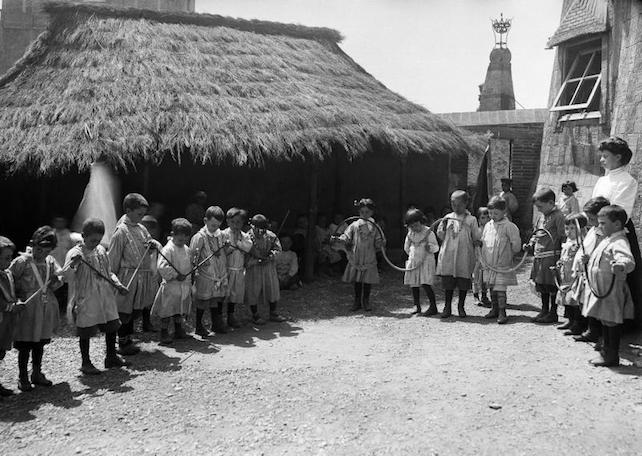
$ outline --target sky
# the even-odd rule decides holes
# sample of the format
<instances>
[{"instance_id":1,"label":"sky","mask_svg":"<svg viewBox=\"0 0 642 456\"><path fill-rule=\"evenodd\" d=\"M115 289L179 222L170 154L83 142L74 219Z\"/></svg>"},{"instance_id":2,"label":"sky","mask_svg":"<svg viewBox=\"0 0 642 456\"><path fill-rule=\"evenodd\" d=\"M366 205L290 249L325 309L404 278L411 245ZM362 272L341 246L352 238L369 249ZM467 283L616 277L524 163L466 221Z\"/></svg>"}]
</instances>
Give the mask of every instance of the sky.
<instances>
[{"instance_id":1,"label":"sky","mask_svg":"<svg viewBox=\"0 0 642 456\"><path fill-rule=\"evenodd\" d=\"M554 32L559 22L562 0L288 0L196 0L196 11L250 19L259 19L315 26L324 26L337 29L345 38L341 45L348 54L371 74L392 90L434 112L475 111L478 106L479 84L483 83L494 41L490 20L503 12L505 17L513 19L513 25L508 37L508 46L512 54L512 68L515 96L519 108L541 108L547 105L554 51L545 49L546 41Z\"/></svg>"}]
</instances>

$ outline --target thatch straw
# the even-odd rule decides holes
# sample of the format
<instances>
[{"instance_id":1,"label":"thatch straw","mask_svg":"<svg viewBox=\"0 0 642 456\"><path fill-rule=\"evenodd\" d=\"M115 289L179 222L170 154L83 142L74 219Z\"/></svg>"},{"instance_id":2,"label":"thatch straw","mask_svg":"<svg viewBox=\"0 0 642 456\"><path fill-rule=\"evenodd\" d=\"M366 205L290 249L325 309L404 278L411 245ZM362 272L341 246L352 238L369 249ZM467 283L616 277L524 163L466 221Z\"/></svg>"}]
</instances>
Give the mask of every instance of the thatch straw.
<instances>
[{"instance_id":1,"label":"thatch straw","mask_svg":"<svg viewBox=\"0 0 642 456\"><path fill-rule=\"evenodd\" d=\"M298 157L323 159L338 147L353 157L370 150L374 141L391 146L397 153L465 153L469 146L457 128L392 92L357 65L338 46L340 35L333 30L194 14L166 13L81 4L55 3L45 7L52 17L50 26L31 47L25 56L0 81L0 161L12 169L27 169L41 173L87 168L93 162L101 159L125 170L142 160L158 163L169 156L179 162L189 157L200 163L231 161L239 165L262 165L266 159L288 160Z\"/></svg>"}]
</instances>

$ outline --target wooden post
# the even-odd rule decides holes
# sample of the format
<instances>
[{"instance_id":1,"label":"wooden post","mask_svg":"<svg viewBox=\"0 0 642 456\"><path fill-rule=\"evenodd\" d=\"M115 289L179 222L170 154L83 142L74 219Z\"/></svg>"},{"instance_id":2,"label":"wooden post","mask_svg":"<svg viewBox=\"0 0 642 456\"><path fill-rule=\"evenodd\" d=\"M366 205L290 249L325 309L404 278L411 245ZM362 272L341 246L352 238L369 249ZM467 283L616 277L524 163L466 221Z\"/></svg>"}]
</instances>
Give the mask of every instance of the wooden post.
<instances>
[{"instance_id":1,"label":"wooden post","mask_svg":"<svg viewBox=\"0 0 642 456\"><path fill-rule=\"evenodd\" d=\"M315 229L317 221L318 205L318 176L319 172L316 162L310 165L309 180L309 205L308 228L305 245L304 255L305 263L305 271L304 280L307 282L311 282L314 277L314 266L315 262L314 247L314 240L316 233Z\"/></svg>"}]
</instances>

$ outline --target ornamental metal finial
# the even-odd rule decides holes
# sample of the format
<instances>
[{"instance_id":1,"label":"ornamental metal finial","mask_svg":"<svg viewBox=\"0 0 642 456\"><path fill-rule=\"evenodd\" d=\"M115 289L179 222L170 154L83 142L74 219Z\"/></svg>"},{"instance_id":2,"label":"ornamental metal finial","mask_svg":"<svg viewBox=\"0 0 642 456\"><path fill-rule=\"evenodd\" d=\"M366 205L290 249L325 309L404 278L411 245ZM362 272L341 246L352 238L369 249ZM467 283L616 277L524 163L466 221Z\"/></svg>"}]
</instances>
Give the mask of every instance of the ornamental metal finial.
<instances>
[{"instance_id":1,"label":"ornamental metal finial","mask_svg":"<svg viewBox=\"0 0 642 456\"><path fill-rule=\"evenodd\" d=\"M507 43L507 36L510 30L511 26L512 19L503 19L503 13L500 13L500 19L491 19L492 26L495 39L495 46L501 48L506 47Z\"/></svg>"}]
</instances>

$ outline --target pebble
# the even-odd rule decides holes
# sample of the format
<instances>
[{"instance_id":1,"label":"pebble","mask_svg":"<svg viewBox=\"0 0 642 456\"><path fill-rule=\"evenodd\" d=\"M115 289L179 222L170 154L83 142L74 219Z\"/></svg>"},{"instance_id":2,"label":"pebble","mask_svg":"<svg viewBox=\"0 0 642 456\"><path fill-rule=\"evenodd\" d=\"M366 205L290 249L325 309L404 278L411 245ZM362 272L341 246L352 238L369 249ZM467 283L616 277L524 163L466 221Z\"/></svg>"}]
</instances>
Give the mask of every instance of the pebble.
<instances>
[{"instance_id":1,"label":"pebble","mask_svg":"<svg viewBox=\"0 0 642 456\"><path fill-rule=\"evenodd\" d=\"M494 410L497 410L502 409L502 406L498 404L494 403L493 403L489 405L490 408Z\"/></svg>"}]
</instances>

